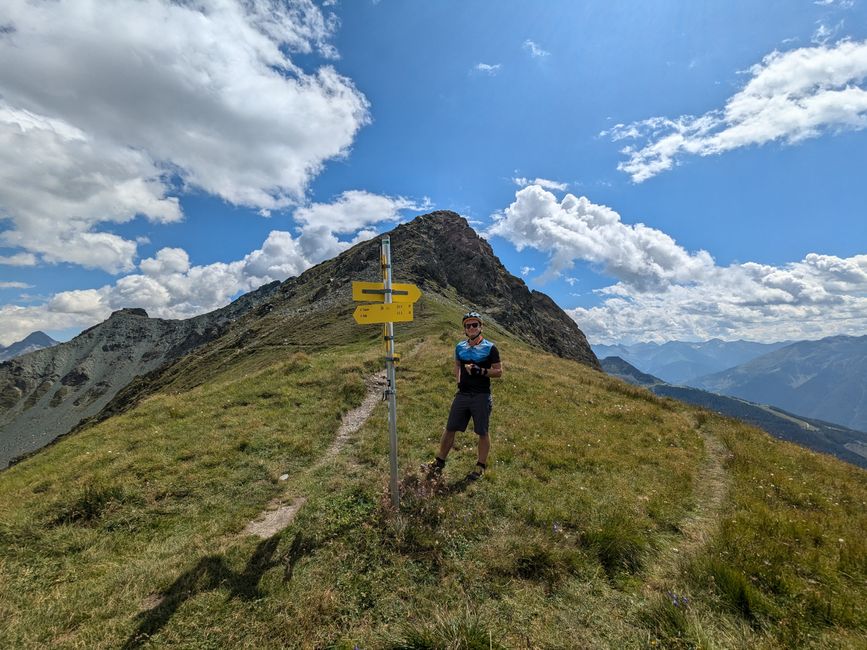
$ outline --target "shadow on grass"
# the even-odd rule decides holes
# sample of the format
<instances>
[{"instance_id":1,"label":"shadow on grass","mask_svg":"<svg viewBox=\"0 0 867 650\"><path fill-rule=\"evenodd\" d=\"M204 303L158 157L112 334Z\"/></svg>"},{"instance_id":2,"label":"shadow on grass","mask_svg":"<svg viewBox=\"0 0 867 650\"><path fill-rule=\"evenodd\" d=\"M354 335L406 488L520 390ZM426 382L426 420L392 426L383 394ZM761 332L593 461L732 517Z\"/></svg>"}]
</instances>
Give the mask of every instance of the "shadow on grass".
<instances>
[{"instance_id":1,"label":"shadow on grass","mask_svg":"<svg viewBox=\"0 0 867 650\"><path fill-rule=\"evenodd\" d=\"M278 534L259 543L242 572L233 571L222 556L208 556L201 559L194 567L180 575L169 588L160 594L161 598L159 603L151 609L137 615L140 620L137 628L122 647L126 649L139 648L164 627L183 603L202 593L226 586L229 590L228 600L238 597L243 600L253 600L261 597L258 585L264 574L270 569L280 564L283 558L273 558L280 539Z\"/></svg>"},{"instance_id":2,"label":"shadow on grass","mask_svg":"<svg viewBox=\"0 0 867 650\"><path fill-rule=\"evenodd\" d=\"M399 485L400 494L402 498L427 500L439 496L447 496L464 492L467 488L476 482L466 476L452 483L446 483L444 478L440 475L431 475L423 471L418 474L408 474L404 476Z\"/></svg>"},{"instance_id":3,"label":"shadow on grass","mask_svg":"<svg viewBox=\"0 0 867 650\"><path fill-rule=\"evenodd\" d=\"M449 484L443 484L440 489L439 494L443 496L448 496L464 492L467 488L476 482L465 477Z\"/></svg>"}]
</instances>

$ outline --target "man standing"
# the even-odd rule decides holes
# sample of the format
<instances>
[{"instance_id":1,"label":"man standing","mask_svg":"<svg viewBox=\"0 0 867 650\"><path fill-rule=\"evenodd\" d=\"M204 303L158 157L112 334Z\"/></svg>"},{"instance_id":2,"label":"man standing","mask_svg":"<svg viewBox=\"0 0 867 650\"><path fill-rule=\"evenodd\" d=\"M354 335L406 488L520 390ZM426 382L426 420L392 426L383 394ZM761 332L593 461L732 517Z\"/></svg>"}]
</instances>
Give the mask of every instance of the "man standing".
<instances>
[{"instance_id":1,"label":"man standing","mask_svg":"<svg viewBox=\"0 0 867 650\"><path fill-rule=\"evenodd\" d=\"M497 347L482 336L482 319L479 313L472 311L463 316L462 321L466 340L459 342L455 348L454 371L457 389L441 441L438 456L427 465L429 476L435 476L441 473L454 442L456 431L465 431L471 417L475 433L478 437L478 461L474 469L466 478L472 481L480 479L484 473L490 448L489 421L493 403L489 380L503 376L503 371Z\"/></svg>"}]
</instances>

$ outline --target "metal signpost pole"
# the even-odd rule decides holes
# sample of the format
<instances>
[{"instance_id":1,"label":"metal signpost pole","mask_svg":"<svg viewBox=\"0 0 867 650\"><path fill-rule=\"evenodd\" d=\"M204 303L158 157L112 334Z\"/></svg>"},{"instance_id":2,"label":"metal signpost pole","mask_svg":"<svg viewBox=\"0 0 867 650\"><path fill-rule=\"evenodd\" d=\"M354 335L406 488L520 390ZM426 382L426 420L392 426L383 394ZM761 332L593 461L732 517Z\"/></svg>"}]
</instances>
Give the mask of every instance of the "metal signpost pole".
<instances>
[{"instance_id":1,"label":"metal signpost pole","mask_svg":"<svg viewBox=\"0 0 867 650\"><path fill-rule=\"evenodd\" d=\"M399 501L396 411L396 389L395 366L400 357L395 353L394 322L409 322L413 320L413 304L421 298L421 292L418 287L412 284L393 284L390 236L384 236L381 240L381 264L383 279L382 284L366 281L352 281L352 296L354 301L372 303L359 305L353 312L354 321L359 325L376 324L383 324L383 335L385 351L387 385L385 395L389 409L390 467L390 489L394 508L399 514Z\"/></svg>"},{"instance_id":2,"label":"metal signpost pole","mask_svg":"<svg viewBox=\"0 0 867 650\"><path fill-rule=\"evenodd\" d=\"M387 381L386 396L388 400L389 415L390 469L390 487L393 505L399 513L398 462L397 458L396 397L395 364L394 329L393 322L389 321L383 325L384 338L386 345L386 369ZM381 239L381 253L384 287L384 304L392 304L392 275L390 238L386 236Z\"/></svg>"}]
</instances>

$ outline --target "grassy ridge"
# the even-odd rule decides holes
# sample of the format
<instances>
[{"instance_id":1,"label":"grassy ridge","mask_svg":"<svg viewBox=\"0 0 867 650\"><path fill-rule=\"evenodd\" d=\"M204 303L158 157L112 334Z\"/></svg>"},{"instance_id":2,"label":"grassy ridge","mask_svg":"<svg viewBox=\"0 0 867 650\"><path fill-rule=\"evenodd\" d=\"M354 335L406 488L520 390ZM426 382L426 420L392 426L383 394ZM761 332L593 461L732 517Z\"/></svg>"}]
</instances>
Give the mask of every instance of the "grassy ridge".
<instances>
[{"instance_id":1,"label":"grassy ridge","mask_svg":"<svg viewBox=\"0 0 867 650\"><path fill-rule=\"evenodd\" d=\"M0 476L0 532L2 585L0 612L8 623L0 634L0 645L7 647L33 646L70 633L78 644L117 646L108 639L128 632L128 620L148 594L157 592L168 577L182 573L190 559L222 552L230 543L222 538L233 534L283 488L277 477L285 473L295 478L330 445L343 413L360 400L365 390L362 378L373 369L364 365L364 356L348 360L327 355L312 357L297 352L283 362L265 364L265 358L248 357L206 386L185 393L155 396L134 410L66 439ZM47 609L33 606L45 602Z\"/></svg>"},{"instance_id":2,"label":"grassy ridge","mask_svg":"<svg viewBox=\"0 0 867 650\"><path fill-rule=\"evenodd\" d=\"M395 517L389 506L386 411L382 405L330 464L310 470L331 444L342 414L362 401L365 377L378 370L380 351L367 327L345 331L344 343L315 353L276 349L276 327L265 345L205 359L135 409L76 434L0 475L0 647L116 647L120 646L409 648L622 647L858 647L866 642L867 549L863 540L867 480L865 472L769 438L756 430L636 389L576 364L535 351L492 329L488 335L501 347L507 374L495 383L492 466L481 483L467 486L461 479L475 461L474 434L459 434L441 485L425 483L415 468L433 455L451 397L451 357L456 311L443 302L422 301L414 324L397 328L403 360L398 377L402 517ZM272 499L309 499L290 526L266 541L240 532ZM331 323L324 318L316 324L326 338Z\"/></svg>"}]
</instances>

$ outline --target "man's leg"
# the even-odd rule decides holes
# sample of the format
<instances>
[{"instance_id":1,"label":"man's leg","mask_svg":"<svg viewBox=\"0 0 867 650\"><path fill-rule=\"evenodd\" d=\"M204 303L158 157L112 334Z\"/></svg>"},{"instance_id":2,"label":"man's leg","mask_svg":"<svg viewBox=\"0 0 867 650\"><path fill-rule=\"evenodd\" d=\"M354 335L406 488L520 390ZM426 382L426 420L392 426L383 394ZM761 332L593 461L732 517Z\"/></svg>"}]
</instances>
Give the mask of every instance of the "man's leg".
<instances>
[{"instance_id":1,"label":"man's leg","mask_svg":"<svg viewBox=\"0 0 867 650\"><path fill-rule=\"evenodd\" d=\"M483 476L487 466L487 461L490 450L489 421L492 405L492 401L490 395L478 395L474 397L473 412L473 419L475 432L478 436L478 461L475 468L467 475L467 479L473 481L477 480Z\"/></svg>"},{"instance_id":2,"label":"man's leg","mask_svg":"<svg viewBox=\"0 0 867 650\"><path fill-rule=\"evenodd\" d=\"M487 464L487 460L490 449L490 438L488 434L478 435L478 460L475 467L465 478L470 481L475 481L481 478L486 470Z\"/></svg>"},{"instance_id":3,"label":"man's leg","mask_svg":"<svg viewBox=\"0 0 867 650\"><path fill-rule=\"evenodd\" d=\"M478 436L478 462L485 466L487 462L487 460L490 450L490 436L488 434L484 435Z\"/></svg>"},{"instance_id":4,"label":"man's leg","mask_svg":"<svg viewBox=\"0 0 867 650\"><path fill-rule=\"evenodd\" d=\"M456 432L445 429L442 435L438 457L444 461L445 461L454 443Z\"/></svg>"},{"instance_id":5,"label":"man's leg","mask_svg":"<svg viewBox=\"0 0 867 650\"><path fill-rule=\"evenodd\" d=\"M445 466L446 459L453 445L456 432L446 428L442 434L439 453L434 459L422 467L430 479L441 474Z\"/></svg>"},{"instance_id":6,"label":"man's leg","mask_svg":"<svg viewBox=\"0 0 867 650\"><path fill-rule=\"evenodd\" d=\"M458 393L453 400L446 425L441 438L438 458L444 463L454 443L455 436L457 431L465 431L471 417L471 398L466 395Z\"/></svg>"}]
</instances>

